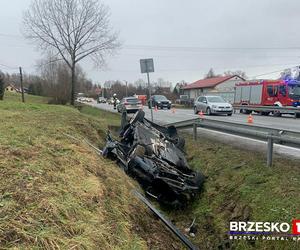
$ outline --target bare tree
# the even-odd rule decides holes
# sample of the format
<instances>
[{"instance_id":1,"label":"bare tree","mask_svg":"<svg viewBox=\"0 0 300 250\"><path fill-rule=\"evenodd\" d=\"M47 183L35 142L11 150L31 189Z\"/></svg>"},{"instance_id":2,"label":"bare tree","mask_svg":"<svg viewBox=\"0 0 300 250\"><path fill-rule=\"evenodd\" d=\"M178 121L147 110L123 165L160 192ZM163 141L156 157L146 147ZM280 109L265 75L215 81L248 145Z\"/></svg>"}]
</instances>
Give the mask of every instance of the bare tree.
<instances>
[{"instance_id":1,"label":"bare tree","mask_svg":"<svg viewBox=\"0 0 300 250\"><path fill-rule=\"evenodd\" d=\"M227 70L229 71L225 71L224 74L226 76L231 76L236 75L242 77L243 79L247 79L247 76L245 72L241 70L237 70L235 71Z\"/></svg>"},{"instance_id":2,"label":"bare tree","mask_svg":"<svg viewBox=\"0 0 300 250\"><path fill-rule=\"evenodd\" d=\"M90 56L97 66L103 65L105 61L105 57L115 51L119 46L117 34L112 32L109 23L109 12L107 7L98 0L33 0L29 10L24 13L24 24L25 28L24 33L26 38L36 41L43 51L55 51L64 60L71 71L71 104L74 105L75 97L75 75L76 64L83 59Z\"/></svg>"},{"instance_id":3,"label":"bare tree","mask_svg":"<svg viewBox=\"0 0 300 250\"><path fill-rule=\"evenodd\" d=\"M213 77L218 77L221 75L215 74L215 73L213 69L214 68L210 68L210 69L206 75L205 74L204 79L215 78Z\"/></svg>"}]
</instances>

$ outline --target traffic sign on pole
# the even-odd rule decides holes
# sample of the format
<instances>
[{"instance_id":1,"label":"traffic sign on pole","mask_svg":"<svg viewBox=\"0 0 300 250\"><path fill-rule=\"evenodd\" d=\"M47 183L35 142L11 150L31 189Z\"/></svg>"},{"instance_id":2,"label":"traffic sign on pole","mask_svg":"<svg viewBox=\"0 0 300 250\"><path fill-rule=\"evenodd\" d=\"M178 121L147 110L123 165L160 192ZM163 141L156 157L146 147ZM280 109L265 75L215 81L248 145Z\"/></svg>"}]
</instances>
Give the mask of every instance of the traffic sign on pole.
<instances>
[{"instance_id":1,"label":"traffic sign on pole","mask_svg":"<svg viewBox=\"0 0 300 250\"><path fill-rule=\"evenodd\" d=\"M149 73L154 72L154 66L153 59L151 58L147 59L141 59L140 61L141 73Z\"/></svg>"},{"instance_id":2,"label":"traffic sign on pole","mask_svg":"<svg viewBox=\"0 0 300 250\"><path fill-rule=\"evenodd\" d=\"M149 73L154 72L154 65L152 57L147 59L140 59L141 74L142 73L147 73L148 86L149 94L149 101L151 113L151 119L153 123L153 114L151 93L151 89L150 82Z\"/></svg>"}]
</instances>

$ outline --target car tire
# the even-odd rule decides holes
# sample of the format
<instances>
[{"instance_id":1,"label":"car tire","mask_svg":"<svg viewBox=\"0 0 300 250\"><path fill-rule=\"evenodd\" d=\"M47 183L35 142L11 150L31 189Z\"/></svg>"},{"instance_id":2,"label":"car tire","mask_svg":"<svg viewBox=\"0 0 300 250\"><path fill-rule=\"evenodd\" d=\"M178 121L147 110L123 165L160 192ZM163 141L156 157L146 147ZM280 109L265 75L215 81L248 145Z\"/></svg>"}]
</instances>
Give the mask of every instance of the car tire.
<instances>
[{"instance_id":1,"label":"car tire","mask_svg":"<svg viewBox=\"0 0 300 250\"><path fill-rule=\"evenodd\" d=\"M245 109L240 109L240 113L243 114L250 114L253 112Z\"/></svg>"},{"instance_id":2,"label":"car tire","mask_svg":"<svg viewBox=\"0 0 300 250\"><path fill-rule=\"evenodd\" d=\"M209 115L211 115L211 109L208 107L206 110L206 114Z\"/></svg>"},{"instance_id":3,"label":"car tire","mask_svg":"<svg viewBox=\"0 0 300 250\"><path fill-rule=\"evenodd\" d=\"M280 112L276 111L274 111L273 114L274 117L281 117L282 115Z\"/></svg>"},{"instance_id":4,"label":"car tire","mask_svg":"<svg viewBox=\"0 0 300 250\"><path fill-rule=\"evenodd\" d=\"M198 114L198 111L196 105L194 108L194 114Z\"/></svg>"}]
</instances>

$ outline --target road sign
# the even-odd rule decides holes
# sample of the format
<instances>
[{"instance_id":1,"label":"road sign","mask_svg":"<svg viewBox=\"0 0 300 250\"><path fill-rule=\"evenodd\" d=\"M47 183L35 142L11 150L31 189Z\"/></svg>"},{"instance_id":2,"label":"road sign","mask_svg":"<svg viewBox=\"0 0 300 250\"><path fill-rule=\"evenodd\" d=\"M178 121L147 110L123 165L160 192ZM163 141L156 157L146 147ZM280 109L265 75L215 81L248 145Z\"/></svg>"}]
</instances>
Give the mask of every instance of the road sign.
<instances>
[{"instance_id":1,"label":"road sign","mask_svg":"<svg viewBox=\"0 0 300 250\"><path fill-rule=\"evenodd\" d=\"M151 89L149 75L149 73L154 72L154 66L153 59L151 58L147 59L140 59L141 74L142 73L147 73L148 84L149 96L149 104L151 111L151 120L153 123L153 111L152 106Z\"/></svg>"},{"instance_id":2,"label":"road sign","mask_svg":"<svg viewBox=\"0 0 300 250\"><path fill-rule=\"evenodd\" d=\"M153 59L151 58L147 59L140 59L141 74L142 73L147 73L154 72L154 66Z\"/></svg>"}]
</instances>

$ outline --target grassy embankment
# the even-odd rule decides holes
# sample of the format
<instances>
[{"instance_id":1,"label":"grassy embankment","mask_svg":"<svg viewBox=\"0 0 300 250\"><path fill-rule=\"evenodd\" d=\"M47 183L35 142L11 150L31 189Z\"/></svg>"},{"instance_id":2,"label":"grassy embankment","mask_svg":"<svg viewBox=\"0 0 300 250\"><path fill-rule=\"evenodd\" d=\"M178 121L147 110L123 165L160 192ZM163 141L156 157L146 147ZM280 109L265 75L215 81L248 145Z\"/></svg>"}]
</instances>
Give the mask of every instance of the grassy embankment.
<instances>
[{"instance_id":1,"label":"grassy embankment","mask_svg":"<svg viewBox=\"0 0 300 250\"><path fill-rule=\"evenodd\" d=\"M171 240L168 233L159 236L163 227L157 227L148 232L155 224L149 216L144 208L131 197L130 190L135 184L112 163L96 156L89 148L62 135L64 131L77 137L85 137L99 145L103 144L106 127L110 124L116 127L119 123L119 116L111 113L87 107L82 108L83 115L71 108L38 104L0 103L0 128L0 176L1 180L0 219L0 247L53 247L57 245L64 248L69 248L73 246L92 248L101 246L105 248L113 246L117 248L146 248L146 236L154 236L154 241L147 243L169 249ZM184 211L165 211L182 231L195 217L198 227L198 231L192 240L203 249L225 249L229 247L236 249L299 249L299 244L283 241L228 241L229 221L253 221L290 222L294 218L299 219L298 205L300 201L299 185L300 175L299 162L286 159L276 159L274 166L270 168L265 168L265 155L236 148L204 139L194 142L187 136L187 157L191 166L202 171L207 177L204 189L198 199ZM139 216L130 216L130 211Z\"/></svg>"},{"instance_id":2,"label":"grassy embankment","mask_svg":"<svg viewBox=\"0 0 300 250\"><path fill-rule=\"evenodd\" d=\"M299 190L300 172L300 162L282 158L276 158L273 168L266 168L266 161L264 153L254 152L244 149L235 148L231 146L201 138L196 143L186 134L187 144L186 149L187 157L191 167L202 171L207 177L204 189L199 198L184 211L164 211L176 224L183 231L195 217L198 227L198 231L192 241L197 245L205 249L225 249L229 248L238 249L299 249L300 245L292 241L264 241L260 240L252 241L228 241L229 221L236 221L286 222L291 224L292 219L299 219L299 214L300 194ZM93 115L113 115L97 109L86 108Z\"/></svg>"},{"instance_id":3,"label":"grassy embankment","mask_svg":"<svg viewBox=\"0 0 300 250\"><path fill-rule=\"evenodd\" d=\"M100 114L89 108L83 108L82 113L71 107L44 104L49 100L41 97L26 96L26 104L20 103L20 95L6 94L5 100L0 102L0 249L6 248L33 249L41 248L48 249L146 249L150 246L155 248L168 249L172 244L176 248L180 246L171 235L149 212L141 203L134 198L130 191L138 185L129 178L113 163L100 157L89 147L83 142L73 140L63 134L66 133L79 138L86 138L98 146L103 145L106 131L109 125L115 126L119 124L119 117L105 112Z\"/></svg>"}]
</instances>

